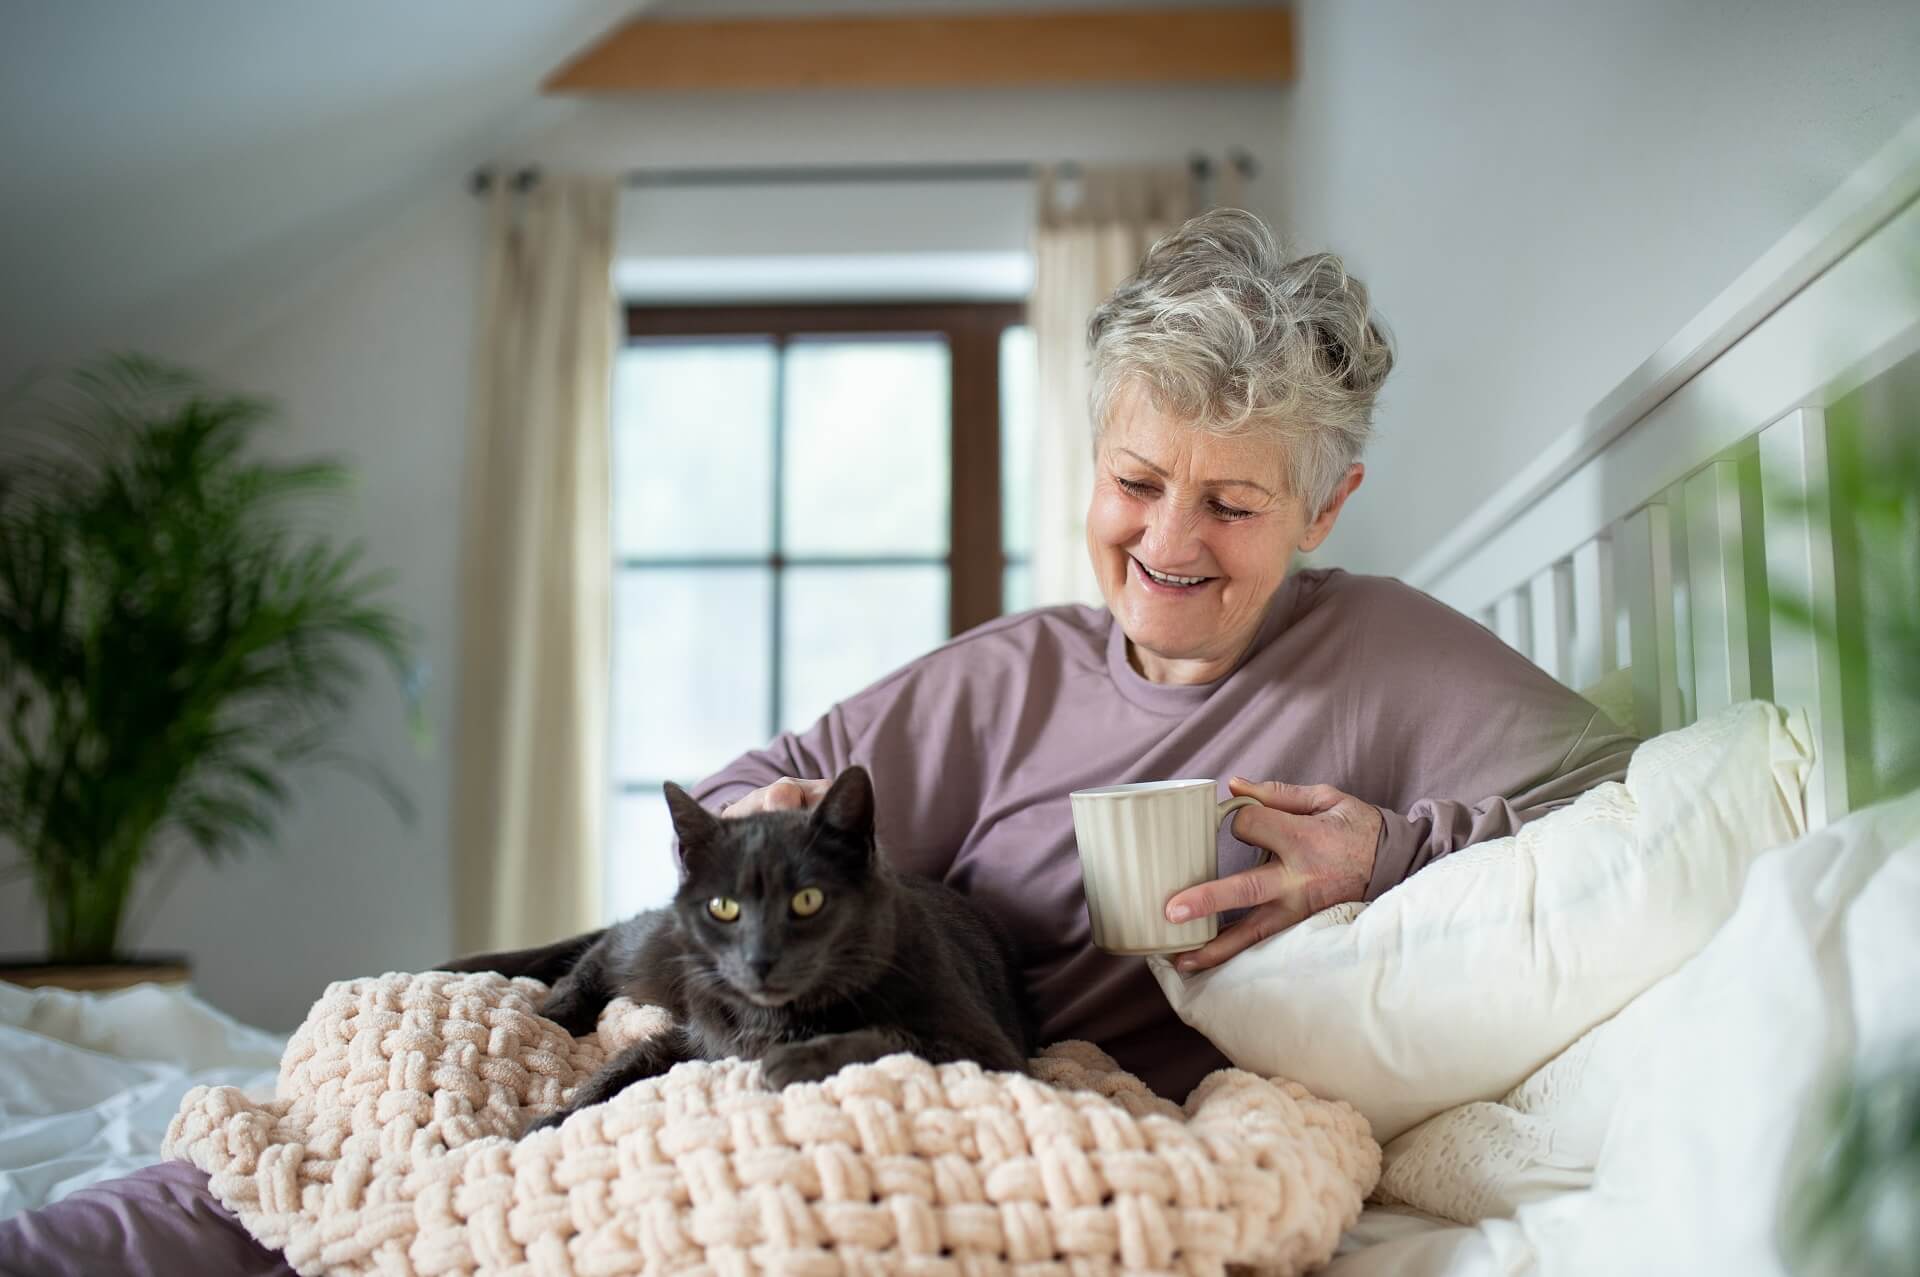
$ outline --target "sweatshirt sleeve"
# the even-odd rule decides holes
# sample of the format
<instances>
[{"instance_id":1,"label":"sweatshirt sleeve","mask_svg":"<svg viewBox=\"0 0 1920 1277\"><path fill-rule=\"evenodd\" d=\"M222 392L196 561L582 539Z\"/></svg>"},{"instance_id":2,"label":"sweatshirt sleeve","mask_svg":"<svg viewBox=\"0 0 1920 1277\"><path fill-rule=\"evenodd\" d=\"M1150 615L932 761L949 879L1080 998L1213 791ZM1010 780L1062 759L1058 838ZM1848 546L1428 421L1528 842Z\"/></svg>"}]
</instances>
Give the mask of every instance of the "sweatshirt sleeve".
<instances>
[{"instance_id":1,"label":"sweatshirt sleeve","mask_svg":"<svg viewBox=\"0 0 1920 1277\"><path fill-rule=\"evenodd\" d=\"M764 747L747 752L690 789L694 798L715 812L749 793L786 777L798 779L830 779L853 762L851 744L846 735L843 710L838 705L803 732L783 732Z\"/></svg>"},{"instance_id":2,"label":"sweatshirt sleeve","mask_svg":"<svg viewBox=\"0 0 1920 1277\"><path fill-rule=\"evenodd\" d=\"M1431 862L1462 848L1513 834L1525 823L1566 804L1600 783L1623 780L1637 740L1619 729L1595 709L1578 735L1562 751L1547 741L1534 741L1532 758L1517 754L1502 760L1513 773L1543 775L1547 778L1515 794L1489 796L1471 801L1432 798L1414 802L1403 812L1381 809L1383 820L1365 900L1373 900Z\"/></svg>"},{"instance_id":3,"label":"sweatshirt sleeve","mask_svg":"<svg viewBox=\"0 0 1920 1277\"><path fill-rule=\"evenodd\" d=\"M749 751L690 789L696 800L714 810L780 778L831 779L851 764L867 767L874 781L877 840L894 866L930 877L943 877L967 837L979 806L985 766L981 738L993 734L977 720L990 713L977 694L978 670L964 640L935 651L833 707L805 731L782 733L762 748Z\"/></svg>"},{"instance_id":4,"label":"sweatshirt sleeve","mask_svg":"<svg viewBox=\"0 0 1920 1277\"><path fill-rule=\"evenodd\" d=\"M1506 836L1601 783L1623 779L1637 740L1567 685L1559 682L1481 625L1413 588L1389 579L1344 577L1332 582L1340 594L1322 606L1334 614L1325 642L1339 642L1347 697L1329 736L1348 754L1349 792L1375 806L1384 817L1365 899L1371 901L1439 858L1478 843Z\"/></svg>"}]
</instances>

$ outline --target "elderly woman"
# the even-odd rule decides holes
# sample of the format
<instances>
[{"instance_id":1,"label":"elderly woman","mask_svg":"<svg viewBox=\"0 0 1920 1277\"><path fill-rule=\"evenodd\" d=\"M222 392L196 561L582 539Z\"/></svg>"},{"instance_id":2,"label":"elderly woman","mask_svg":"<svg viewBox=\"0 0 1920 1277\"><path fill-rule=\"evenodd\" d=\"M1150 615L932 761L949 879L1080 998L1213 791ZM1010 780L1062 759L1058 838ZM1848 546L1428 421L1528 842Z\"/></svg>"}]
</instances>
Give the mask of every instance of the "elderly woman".
<instances>
[{"instance_id":1,"label":"elderly woman","mask_svg":"<svg viewBox=\"0 0 1920 1277\"><path fill-rule=\"evenodd\" d=\"M859 762L875 775L879 842L896 865L959 886L1004 919L1020 944L1045 1040L1091 1039L1164 1095L1179 1099L1224 1058L1171 1012L1141 959L1108 955L1091 944L1067 794L1074 789L1145 779L1229 775L1232 792L1261 802L1236 814L1220 856L1226 876L1172 897L1169 921L1245 909L1212 943L1177 960L1189 972L1217 964L1312 912L1342 901L1372 899L1448 852L1497 836L1623 772L1635 740L1475 623L1400 582L1325 569L1288 572L1293 554L1318 548L1361 483L1373 404L1394 358L1365 288L1329 253L1285 261L1266 227L1250 213L1224 209L1197 217L1159 243L1090 321L1096 475L1086 542L1107 606L1043 608L983 625L839 704L804 733L784 735L697 785L694 796L726 815L810 804L840 769Z\"/></svg>"}]
</instances>

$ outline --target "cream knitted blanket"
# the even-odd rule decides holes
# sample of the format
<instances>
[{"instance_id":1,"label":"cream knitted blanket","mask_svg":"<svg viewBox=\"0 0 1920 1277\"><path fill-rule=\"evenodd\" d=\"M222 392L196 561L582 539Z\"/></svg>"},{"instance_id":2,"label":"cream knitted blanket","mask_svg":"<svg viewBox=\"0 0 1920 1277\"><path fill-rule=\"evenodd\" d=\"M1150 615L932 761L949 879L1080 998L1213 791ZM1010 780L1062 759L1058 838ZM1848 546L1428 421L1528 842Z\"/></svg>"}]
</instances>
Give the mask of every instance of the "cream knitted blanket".
<instances>
[{"instance_id":1,"label":"cream knitted blanket","mask_svg":"<svg viewBox=\"0 0 1920 1277\"><path fill-rule=\"evenodd\" d=\"M213 1193L303 1274L897 1273L1082 1277L1119 1272L1220 1273L1230 1264L1290 1275L1326 1262L1378 1177L1381 1153L1354 1109L1315 1098L1298 1085L1228 1069L1209 1076L1182 1108L1160 1099L1085 1042L1050 1047L1030 1078L897 1056L775 1094L760 1087L757 1064L688 1063L518 1143L511 1136L532 1116L549 1112L611 1053L666 1025L660 1010L615 1002L591 1036L576 1040L534 1013L544 986L487 974L422 973L334 983L290 1041L273 1100L257 1104L231 1086L191 1090L169 1129L164 1151L209 1171Z\"/></svg>"}]
</instances>

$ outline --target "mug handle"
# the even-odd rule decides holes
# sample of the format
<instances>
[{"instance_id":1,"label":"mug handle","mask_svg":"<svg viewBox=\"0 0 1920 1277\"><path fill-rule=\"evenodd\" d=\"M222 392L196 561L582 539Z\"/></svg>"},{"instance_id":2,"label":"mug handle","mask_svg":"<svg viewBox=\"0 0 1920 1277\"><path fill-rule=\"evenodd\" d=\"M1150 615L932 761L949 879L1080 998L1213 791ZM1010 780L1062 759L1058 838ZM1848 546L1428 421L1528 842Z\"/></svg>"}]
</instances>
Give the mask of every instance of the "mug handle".
<instances>
[{"instance_id":1,"label":"mug handle","mask_svg":"<svg viewBox=\"0 0 1920 1277\"><path fill-rule=\"evenodd\" d=\"M1238 796L1220 801L1216 805L1216 828L1225 823L1234 811L1247 807L1261 805L1259 799L1251 796ZM1272 853L1260 848L1261 852L1260 864L1271 858Z\"/></svg>"}]
</instances>

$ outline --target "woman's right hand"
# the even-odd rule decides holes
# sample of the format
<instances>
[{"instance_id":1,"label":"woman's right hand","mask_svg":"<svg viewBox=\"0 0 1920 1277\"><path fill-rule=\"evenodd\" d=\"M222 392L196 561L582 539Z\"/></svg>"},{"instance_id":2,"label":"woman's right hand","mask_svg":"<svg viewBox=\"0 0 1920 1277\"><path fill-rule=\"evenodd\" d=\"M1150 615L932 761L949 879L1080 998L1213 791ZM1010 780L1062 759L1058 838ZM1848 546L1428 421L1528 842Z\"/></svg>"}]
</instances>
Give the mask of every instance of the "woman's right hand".
<instances>
[{"instance_id":1,"label":"woman's right hand","mask_svg":"<svg viewBox=\"0 0 1920 1277\"><path fill-rule=\"evenodd\" d=\"M752 791L722 808L719 814L723 818L739 817L767 811L804 810L811 808L830 788L832 781L783 777L777 781Z\"/></svg>"}]
</instances>

